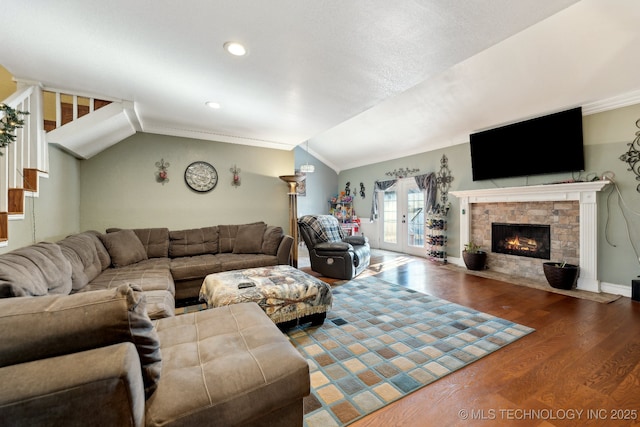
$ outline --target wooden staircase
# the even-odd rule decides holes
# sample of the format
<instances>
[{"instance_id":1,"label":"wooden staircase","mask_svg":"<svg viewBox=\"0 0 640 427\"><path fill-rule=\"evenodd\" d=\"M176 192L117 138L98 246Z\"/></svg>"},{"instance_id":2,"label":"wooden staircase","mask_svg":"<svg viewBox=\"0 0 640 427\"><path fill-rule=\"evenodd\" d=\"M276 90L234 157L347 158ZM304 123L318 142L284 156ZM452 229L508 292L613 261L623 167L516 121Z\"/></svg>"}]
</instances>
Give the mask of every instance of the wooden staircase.
<instances>
[{"instance_id":1,"label":"wooden staircase","mask_svg":"<svg viewBox=\"0 0 640 427\"><path fill-rule=\"evenodd\" d=\"M7 247L9 239L9 221L25 219L25 197L39 197L39 179L49 177L49 158L47 132L56 130L81 118L89 115L95 111L112 103L111 101L68 95L55 91L44 90L40 85L30 85L18 83L18 90L3 103L21 111L26 111L31 114L24 116L24 127L16 130L16 141L2 149L0 160L0 247ZM44 120L44 96L55 99L55 120Z\"/></svg>"}]
</instances>

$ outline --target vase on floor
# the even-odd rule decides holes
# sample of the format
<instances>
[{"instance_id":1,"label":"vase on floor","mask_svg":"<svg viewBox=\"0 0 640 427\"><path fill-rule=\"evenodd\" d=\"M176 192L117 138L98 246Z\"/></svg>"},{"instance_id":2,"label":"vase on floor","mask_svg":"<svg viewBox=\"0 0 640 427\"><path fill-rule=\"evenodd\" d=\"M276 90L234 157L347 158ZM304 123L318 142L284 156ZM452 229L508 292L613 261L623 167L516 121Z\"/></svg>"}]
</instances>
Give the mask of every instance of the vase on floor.
<instances>
[{"instance_id":1,"label":"vase on floor","mask_svg":"<svg viewBox=\"0 0 640 427\"><path fill-rule=\"evenodd\" d=\"M465 250L463 252L463 260L467 269L477 271L484 270L486 265L487 253L483 251L477 251L473 252Z\"/></svg>"},{"instance_id":2,"label":"vase on floor","mask_svg":"<svg viewBox=\"0 0 640 427\"><path fill-rule=\"evenodd\" d=\"M557 289L569 290L575 287L579 274L579 266L565 263L553 262L545 262L543 265L543 272L550 286Z\"/></svg>"}]
</instances>

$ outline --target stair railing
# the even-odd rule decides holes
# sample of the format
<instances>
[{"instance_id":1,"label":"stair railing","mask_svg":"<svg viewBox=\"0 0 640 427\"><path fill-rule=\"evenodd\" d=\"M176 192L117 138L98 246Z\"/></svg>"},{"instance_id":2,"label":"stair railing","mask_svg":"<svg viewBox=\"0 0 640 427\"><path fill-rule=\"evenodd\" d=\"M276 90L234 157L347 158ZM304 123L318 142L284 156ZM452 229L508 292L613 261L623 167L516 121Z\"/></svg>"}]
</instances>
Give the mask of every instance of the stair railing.
<instances>
[{"instance_id":1,"label":"stair railing","mask_svg":"<svg viewBox=\"0 0 640 427\"><path fill-rule=\"evenodd\" d=\"M27 85L18 83L18 90L2 102L16 110L30 112L23 117L24 121L23 127L16 130L16 140L4 148L0 157L0 242L7 240L7 219L15 209L12 206L16 188L20 193L21 198L25 188L25 170L36 170L47 174L49 165L48 149L44 133L42 107L42 92L40 87L36 85Z\"/></svg>"},{"instance_id":2,"label":"stair railing","mask_svg":"<svg viewBox=\"0 0 640 427\"><path fill-rule=\"evenodd\" d=\"M50 130L58 128L98 109L112 102L119 102L112 100L106 100L103 98L96 98L90 95L72 94L62 90L45 87L43 91L45 98L46 108L50 108L45 111L47 116L45 119L48 124L44 127ZM51 120L52 116L50 99L55 99L55 120Z\"/></svg>"}]
</instances>

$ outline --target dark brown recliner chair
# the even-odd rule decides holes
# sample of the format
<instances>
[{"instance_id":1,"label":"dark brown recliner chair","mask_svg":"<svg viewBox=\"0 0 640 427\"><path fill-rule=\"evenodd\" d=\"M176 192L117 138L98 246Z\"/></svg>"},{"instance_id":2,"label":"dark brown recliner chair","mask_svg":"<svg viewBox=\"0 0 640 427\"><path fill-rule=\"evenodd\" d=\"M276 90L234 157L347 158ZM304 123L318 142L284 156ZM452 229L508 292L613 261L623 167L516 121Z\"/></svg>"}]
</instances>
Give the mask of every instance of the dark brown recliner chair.
<instances>
[{"instance_id":1,"label":"dark brown recliner chair","mask_svg":"<svg viewBox=\"0 0 640 427\"><path fill-rule=\"evenodd\" d=\"M308 249L312 270L328 277L348 280L354 278L370 265L370 248L367 237L361 236L345 236L343 231L337 219L331 215L306 215L299 218L298 223L300 233Z\"/></svg>"}]
</instances>

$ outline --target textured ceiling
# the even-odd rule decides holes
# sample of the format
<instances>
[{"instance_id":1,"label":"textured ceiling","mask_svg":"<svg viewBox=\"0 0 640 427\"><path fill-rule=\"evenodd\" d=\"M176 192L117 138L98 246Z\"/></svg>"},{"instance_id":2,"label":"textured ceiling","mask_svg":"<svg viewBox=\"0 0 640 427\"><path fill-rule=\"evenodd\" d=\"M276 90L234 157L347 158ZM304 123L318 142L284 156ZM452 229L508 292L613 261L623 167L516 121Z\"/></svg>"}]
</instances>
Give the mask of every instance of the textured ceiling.
<instances>
[{"instance_id":1,"label":"textured ceiling","mask_svg":"<svg viewBox=\"0 0 640 427\"><path fill-rule=\"evenodd\" d=\"M18 79L41 82L44 86L133 102L143 131L289 150L308 140L310 151L336 171L466 142L471 131L599 100L638 90L640 2L632 0L507 0L405 1L391 3L385 0L318 1L306 0L180 0L113 0L95 3L83 0L2 0L3 24L0 28L0 63ZM231 57L221 47L228 40L242 41L250 51L244 58ZM212 99L223 106L215 111L204 105Z\"/></svg>"}]
</instances>

